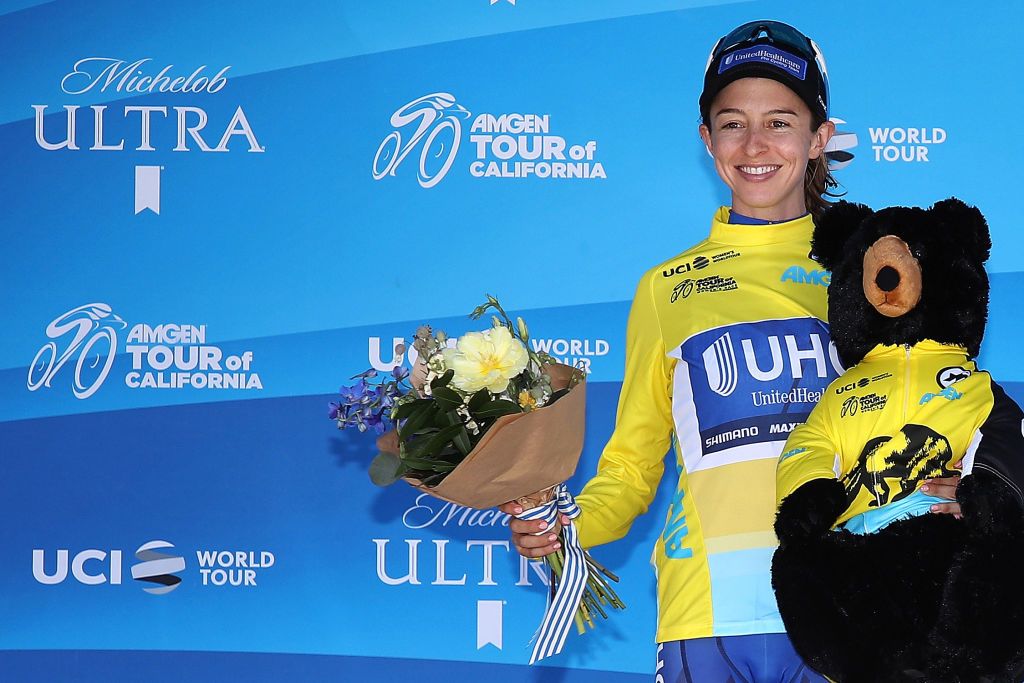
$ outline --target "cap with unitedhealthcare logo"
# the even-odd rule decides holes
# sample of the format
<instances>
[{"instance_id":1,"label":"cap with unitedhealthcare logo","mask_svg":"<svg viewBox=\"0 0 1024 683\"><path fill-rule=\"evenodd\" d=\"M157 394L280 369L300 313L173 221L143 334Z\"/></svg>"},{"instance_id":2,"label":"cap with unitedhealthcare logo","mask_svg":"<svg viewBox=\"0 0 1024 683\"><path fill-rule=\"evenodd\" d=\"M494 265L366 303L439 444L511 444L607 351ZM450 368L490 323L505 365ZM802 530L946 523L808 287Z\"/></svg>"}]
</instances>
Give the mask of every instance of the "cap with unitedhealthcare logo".
<instances>
[{"instance_id":1,"label":"cap with unitedhealthcare logo","mask_svg":"<svg viewBox=\"0 0 1024 683\"><path fill-rule=\"evenodd\" d=\"M706 68L703 91L700 100L700 112L705 123L709 122L711 105L716 95L730 83L745 77L758 77L776 80L794 91L808 106L815 118L827 119L828 101L827 72L823 56L815 43L791 26L776 21L755 21L738 27L718 41L712 50Z\"/></svg>"}]
</instances>

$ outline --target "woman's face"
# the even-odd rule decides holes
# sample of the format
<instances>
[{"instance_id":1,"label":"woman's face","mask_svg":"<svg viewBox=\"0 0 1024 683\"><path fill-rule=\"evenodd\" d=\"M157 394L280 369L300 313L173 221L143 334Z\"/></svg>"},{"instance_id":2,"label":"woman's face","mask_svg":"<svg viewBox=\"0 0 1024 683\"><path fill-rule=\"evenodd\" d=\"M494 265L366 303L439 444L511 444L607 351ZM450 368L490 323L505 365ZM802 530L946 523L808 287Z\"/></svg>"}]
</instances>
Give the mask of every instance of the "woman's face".
<instances>
[{"instance_id":1,"label":"woman's face","mask_svg":"<svg viewBox=\"0 0 1024 683\"><path fill-rule=\"evenodd\" d=\"M740 214L767 220L787 220L805 214L804 179L808 160L818 158L834 132L834 124L828 121L812 132L810 110L794 92L775 80L760 78L743 78L730 84L720 92L712 103L707 124L700 126L700 135L714 159L717 172L732 192L732 208Z\"/></svg>"}]
</instances>

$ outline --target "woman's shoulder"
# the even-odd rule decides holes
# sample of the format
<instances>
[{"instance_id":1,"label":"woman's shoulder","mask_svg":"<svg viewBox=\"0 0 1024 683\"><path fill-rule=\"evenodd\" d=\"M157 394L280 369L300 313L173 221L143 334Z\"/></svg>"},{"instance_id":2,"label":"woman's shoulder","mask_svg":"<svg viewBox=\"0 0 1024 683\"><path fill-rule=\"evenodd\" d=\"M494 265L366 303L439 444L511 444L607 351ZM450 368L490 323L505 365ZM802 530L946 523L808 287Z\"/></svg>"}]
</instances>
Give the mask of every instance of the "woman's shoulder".
<instances>
[{"instance_id":1,"label":"woman's shoulder","mask_svg":"<svg viewBox=\"0 0 1024 683\"><path fill-rule=\"evenodd\" d=\"M707 266L708 260L707 252L713 248L709 239L705 239L685 250L652 266L644 273L642 280L646 281L661 278L671 278L702 269Z\"/></svg>"}]
</instances>

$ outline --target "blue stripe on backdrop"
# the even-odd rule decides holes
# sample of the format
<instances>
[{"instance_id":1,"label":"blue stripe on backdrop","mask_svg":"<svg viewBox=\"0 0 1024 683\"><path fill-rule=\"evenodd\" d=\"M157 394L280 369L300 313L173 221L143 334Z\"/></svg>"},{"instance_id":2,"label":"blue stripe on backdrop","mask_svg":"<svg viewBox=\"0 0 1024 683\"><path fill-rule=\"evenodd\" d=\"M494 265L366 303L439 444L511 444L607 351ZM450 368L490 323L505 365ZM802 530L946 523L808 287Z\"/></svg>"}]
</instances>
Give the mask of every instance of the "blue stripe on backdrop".
<instances>
[{"instance_id":1,"label":"blue stripe on backdrop","mask_svg":"<svg viewBox=\"0 0 1024 683\"><path fill-rule=\"evenodd\" d=\"M75 358L56 374L49 388L41 388L32 393L27 390L27 365L0 370L0 422L52 415L96 412L140 407L315 394L330 389L371 366L386 368L400 360L408 368L409 358L393 353L396 340L408 339L424 319L222 342L212 324L205 343L221 349L225 356L252 352L251 368L260 378L262 390L138 387L147 372L166 381L176 368L155 373L146 360L137 376L130 356L124 353L124 331L119 338L119 353L104 384L87 400L75 400L71 390ZM535 346L570 364L586 363L592 382L621 381L624 364L624 337L629 301L519 311L529 322ZM1017 342L1024 334L1024 321L1018 313L1019 303L1024 297L1024 273L998 273L991 276L990 320L979 363L1001 383L1024 379ZM436 328L455 334L488 326L488 320L474 321L464 316L432 320ZM39 320L34 338L23 338L22 361L29 361L44 341L45 320ZM144 314L114 306L114 311L134 326ZM177 320L200 325L206 321Z\"/></svg>"},{"instance_id":2,"label":"blue stripe on backdrop","mask_svg":"<svg viewBox=\"0 0 1024 683\"><path fill-rule=\"evenodd\" d=\"M499 515L473 513L418 494L403 483L382 490L370 485L365 472L374 449L371 435L337 431L326 415L326 395L96 413L0 423L5 473L0 517L32 523L0 525L0 623L18 623L17 628L0 630L0 649L151 649L289 652L422 658L523 663L529 660L529 641L540 622L546 593L539 576L508 547L508 531ZM638 520L628 540L598 550L596 556L623 577L620 591L629 608L582 638L571 633L566 650L552 665L641 672L652 665L655 616L652 572L647 562L675 479L667 475L651 513ZM573 490L595 469L597 456L609 434L619 390L618 383L593 383L588 387L587 442ZM182 558L181 583L167 595L148 595L133 572L143 572L135 551L154 539L173 544L166 552ZM498 629L503 648L479 647L479 601L502 602ZM60 575L58 553L66 550L65 568L83 551L103 553ZM244 568L233 555L210 554L244 552ZM251 570L252 585L245 585L245 570Z\"/></svg>"},{"instance_id":3,"label":"blue stripe on backdrop","mask_svg":"<svg viewBox=\"0 0 1024 683\"><path fill-rule=\"evenodd\" d=\"M487 681L491 683L648 683L651 675L545 667L531 667L494 664L411 659L223 652L134 651L43 651L0 651L0 665L7 683L108 683L144 680L148 683L222 683L229 681L245 681L249 683L280 683L284 681L347 683L360 683L368 681L409 681L415 683L450 683L454 681Z\"/></svg>"},{"instance_id":4,"label":"blue stripe on backdrop","mask_svg":"<svg viewBox=\"0 0 1024 683\"><path fill-rule=\"evenodd\" d=\"M519 663L528 659L528 642L540 619L545 594L538 576L509 551L507 529L494 517L470 513L418 495L404 484L377 490L365 480L373 438L353 432L337 432L323 413L327 395L172 407L0 423L5 469L0 516L32 522L0 526L0 595L0 622L18 625L0 632L0 649L50 648L203 649L381 655L394 654L395 633L404 633L402 656ZM675 481L666 475L650 513L640 518L624 541L597 549L597 557L623 577L620 590L629 608L583 638L572 636L558 664L607 670L649 671L654 625L653 581L647 559ZM145 542L160 539L185 563L179 586L167 595L146 595L134 553ZM590 475L610 428L619 385L596 382L589 387L588 439L573 490ZM503 650L479 646L478 601L502 601ZM76 570L59 577L57 553L63 548L71 559L84 551L99 551ZM1008 394L1024 403L1024 383L1006 383ZM251 585L242 580L247 567L253 571ZM246 554L240 565L233 553Z\"/></svg>"},{"instance_id":5,"label":"blue stripe on backdrop","mask_svg":"<svg viewBox=\"0 0 1024 683\"><path fill-rule=\"evenodd\" d=\"M348 383L350 377L371 367L385 371L398 362L410 367L410 354L395 353L396 344L410 341L417 327L429 321L422 319L243 340L223 341L214 325L207 326L205 339L175 346L186 364L173 364L164 371L153 370L148 354L135 356L125 352L129 330L140 322L155 327L159 321L111 303L112 310L128 323L128 328L117 331L117 355L105 380L91 397L78 401L71 392L79 353L55 373L49 386L28 392L28 366L0 370L0 421L63 414L92 412L161 405L318 394ZM587 368L591 382L621 381L624 364L624 335L629 302L621 302L552 308L520 312L528 321L533 347L565 363ZM203 372L187 364L198 357L200 345L219 352L221 371L226 369L228 357L251 353L246 377L258 375L260 387L236 389L209 389L209 377L225 372ZM490 316L478 321L461 316L429 320L434 327L453 336L491 326ZM183 388L147 387L143 382L147 374L159 383L168 383L177 370L187 371L191 376L206 375L204 389L186 383ZM49 320L42 320L25 356L28 361L48 342L43 332ZM55 340L60 352L67 348L74 334L68 333ZM97 373L88 369L94 355L90 352L83 374L95 379ZM177 324L203 325L205 320L176 320ZM143 343L146 348L154 349L161 344ZM475 303L485 301L481 293ZM511 316L520 314L510 308Z\"/></svg>"}]
</instances>

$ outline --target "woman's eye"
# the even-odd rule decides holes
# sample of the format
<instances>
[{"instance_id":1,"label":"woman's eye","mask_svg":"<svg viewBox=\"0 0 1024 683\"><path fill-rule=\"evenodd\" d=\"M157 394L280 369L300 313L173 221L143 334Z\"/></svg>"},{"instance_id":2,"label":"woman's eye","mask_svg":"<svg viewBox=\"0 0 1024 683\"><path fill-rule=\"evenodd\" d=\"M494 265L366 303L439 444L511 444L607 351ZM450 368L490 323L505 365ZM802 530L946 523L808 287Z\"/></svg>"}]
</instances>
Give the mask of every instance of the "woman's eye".
<instances>
[{"instance_id":1,"label":"woman's eye","mask_svg":"<svg viewBox=\"0 0 1024 683\"><path fill-rule=\"evenodd\" d=\"M782 120L774 120L769 124L774 128L784 128L789 127L790 124L786 121Z\"/></svg>"}]
</instances>

